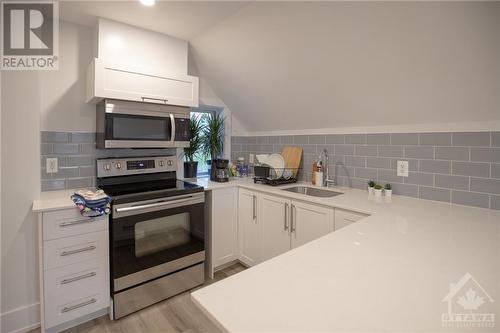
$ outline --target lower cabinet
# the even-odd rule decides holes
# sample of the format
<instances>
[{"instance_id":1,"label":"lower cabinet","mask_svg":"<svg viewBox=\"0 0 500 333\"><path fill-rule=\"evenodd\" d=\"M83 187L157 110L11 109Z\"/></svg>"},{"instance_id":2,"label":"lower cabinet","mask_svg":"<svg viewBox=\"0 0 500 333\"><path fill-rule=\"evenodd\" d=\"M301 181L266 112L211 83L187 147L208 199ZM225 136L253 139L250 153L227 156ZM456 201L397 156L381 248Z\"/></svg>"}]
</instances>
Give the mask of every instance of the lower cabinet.
<instances>
[{"instance_id":1,"label":"lower cabinet","mask_svg":"<svg viewBox=\"0 0 500 333\"><path fill-rule=\"evenodd\" d=\"M259 221L262 225L262 261L275 257L291 249L290 226L290 200L280 197L264 194L260 194L258 202L258 217Z\"/></svg>"},{"instance_id":2,"label":"lower cabinet","mask_svg":"<svg viewBox=\"0 0 500 333\"><path fill-rule=\"evenodd\" d=\"M369 215L365 214L344 210L339 208L335 209L335 230L339 230L339 229L349 225Z\"/></svg>"},{"instance_id":3,"label":"lower cabinet","mask_svg":"<svg viewBox=\"0 0 500 333\"><path fill-rule=\"evenodd\" d=\"M327 234L334 231L334 209L332 208L320 206L298 201L291 201L290 215L291 217L291 247L294 248L302 245Z\"/></svg>"},{"instance_id":4,"label":"lower cabinet","mask_svg":"<svg viewBox=\"0 0 500 333\"><path fill-rule=\"evenodd\" d=\"M110 303L109 278L109 245L108 216L92 218L82 217L77 207L55 211L43 212L39 214L39 248L41 311L41 332L59 332L108 313Z\"/></svg>"},{"instance_id":5,"label":"lower cabinet","mask_svg":"<svg viewBox=\"0 0 500 333\"><path fill-rule=\"evenodd\" d=\"M209 270L209 276L212 277L215 269L230 262L238 259L238 188L232 187L230 188L216 189L206 192L206 208L208 232L207 242L209 243L207 247L209 254L208 266Z\"/></svg>"},{"instance_id":6,"label":"lower cabinet","mask_svg":"<svg viewBox=\"0 0 500 333\"><path fill-rule=\"evenodd\" d=\"M257 217L259 208L258 205L258 193L256 192L243 189L239 189L238 202L238 210L239 244L240 260L245 264L249 266L255 265L261 261L262 233L262 224Z\"/></svg>"}]
</instances>

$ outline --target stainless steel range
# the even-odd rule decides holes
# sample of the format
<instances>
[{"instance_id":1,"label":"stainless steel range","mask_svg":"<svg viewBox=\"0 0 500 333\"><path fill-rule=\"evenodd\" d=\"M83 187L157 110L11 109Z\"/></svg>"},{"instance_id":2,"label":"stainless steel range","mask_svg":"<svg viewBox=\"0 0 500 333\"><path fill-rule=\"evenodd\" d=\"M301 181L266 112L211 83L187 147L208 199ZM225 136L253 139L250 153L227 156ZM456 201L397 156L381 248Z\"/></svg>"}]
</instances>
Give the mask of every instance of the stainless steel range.
<instances>
[{"instance_id":1,"label":"stainless steel range","mask_svg":"<svg viewBox=\"0 0 500 333\"><path fill-rule=\"evenodd\" d=\"M204 213L204 187L177 180L176 175L177 159L172 156L155 157L116 159L101 159L97 161L97 185L113 198L110 225L111 294L113 302L113 314L116 319L204 283L205 238Z\"/></svg>"}]
</instances>

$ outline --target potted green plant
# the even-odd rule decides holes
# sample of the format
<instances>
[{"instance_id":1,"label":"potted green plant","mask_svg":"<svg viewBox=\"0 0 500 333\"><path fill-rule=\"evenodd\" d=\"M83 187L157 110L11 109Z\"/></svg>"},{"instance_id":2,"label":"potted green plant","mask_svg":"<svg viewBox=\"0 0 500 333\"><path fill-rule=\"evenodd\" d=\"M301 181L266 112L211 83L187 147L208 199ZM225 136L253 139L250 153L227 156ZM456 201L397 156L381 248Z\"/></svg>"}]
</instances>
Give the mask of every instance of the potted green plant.
<instances>
[{"instance_id":1,"label":"potted green plant","mask_svg":"<svg viewBox=\"0 0 500 333\"><path fill-rule=\"evenodd\" d=\"M374 192L376 197L381 197L382 195L382 186L378 184L377 183L374 187Z\"/></svg>"},{"instance_id":2,"label":"potted green plant","mask_svg":"<svg viewBox=\"0 0 500 333\"><path fill-rule=\"evenodd\" d=\"M189 129L191 136L189 143L190 143L189 147L184 148L184 178L193 178L197 177L198 161L193 160L199 153L200 149L202 145L202 134L203 126L201 118L197 115L196 115L190 119L189 124Z\"/></svg>"},{"instance_id":3,"label":"potted green plant","mask_svg":"<svg viewBox=\"0 0 500 333\"><path fill-rule=\"evenodd\" d=\"M385 183L384 189L384 193L386 197L391 197L392 195L392 188L391 184L387 183L386 185Z\"/></svg>"},{"instance_id":4,"label":"potted green plant","mask_svg":"<svg viewBox=\"0 0 500 333\"><path fill-rule=\"evenodd\" d=\"M368 183L368 190L369 194L374 194L374 190L375 182L373 180L369 180Z\"/></svg>"},{"instance_id":5,"label":"potted green plant","mask_svg":"<svg viewBox=\"0 0 500 333\"><path fill-rule=\"evenodd\" d=\"M205 157L209 159L206 164L211 168L212 162L218 158L223 150L224 134L224 127L225 117L220 114L210 115L207 114L202 117L204 117L203 121L205 124L203 128L202 143L202 149ZM213 170L209 171L212 180L214 179Z\"/></svg>"}]
</instances>

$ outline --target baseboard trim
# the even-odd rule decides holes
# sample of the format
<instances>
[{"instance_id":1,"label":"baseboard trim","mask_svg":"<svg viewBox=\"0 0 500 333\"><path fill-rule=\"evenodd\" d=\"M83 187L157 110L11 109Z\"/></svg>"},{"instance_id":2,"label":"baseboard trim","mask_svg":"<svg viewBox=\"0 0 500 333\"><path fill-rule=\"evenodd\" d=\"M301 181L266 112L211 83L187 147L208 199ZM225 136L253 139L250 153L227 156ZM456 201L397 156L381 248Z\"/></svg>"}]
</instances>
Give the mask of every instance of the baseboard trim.
<instances>
[{"instance_id":1,"label":"baseboard trim","mask_svg":"<svg viewBox=\"0 0 500 333\"><path fill-rule=\"evenodd\" d=\"M34 329L40 327L40 303L35 303L21 307L5 312L1 314L1 332L8 333L24 333Z\"/></svg>"}]
</instances>

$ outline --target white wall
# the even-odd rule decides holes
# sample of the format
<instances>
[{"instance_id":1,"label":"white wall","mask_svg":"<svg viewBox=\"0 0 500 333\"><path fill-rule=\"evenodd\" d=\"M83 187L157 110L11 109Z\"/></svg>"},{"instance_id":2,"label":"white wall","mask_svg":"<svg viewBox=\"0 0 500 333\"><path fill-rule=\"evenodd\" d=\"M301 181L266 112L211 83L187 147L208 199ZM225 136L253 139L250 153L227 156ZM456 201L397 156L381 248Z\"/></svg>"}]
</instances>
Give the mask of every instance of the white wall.
<instances>
[{"instance_id":1,"label":"white wall","mask_svg":"<svg viewBox=\"0 0 500 333\"><path fill-rule=\"evenodd\" d=\"M488 2L254 2L191 41L193 57L201 75L209 81L214 91L227 105L251 134L272 134L310 132L316 131L322 133L368 131L473 130L487 130L500 129L500 3Z\"/></svg>"},{"instance_id":2,"label":"white wall","mask_svg":"<svg viewBox=\"0 0 500 333\"><path fill-rule=\"evenodd\" d=\"M119 66L121 65L141 71L155 73L172 73L187 74L188 68L188 42L183 40L118 22L104 19L99 19L98 57L105 61Z\"/></svg>"},{"instance_id":3,"label":"white wall","mask_svg":"<svg viewBox=\"0 0 500 333\"><path fill-rule=\"evenodd\" d=\"M1 274L2 332L9 332L38 323L38 266L36 217L31 211L32 202L39 195L40 185L40 119L42 80L38 72L2 72L2 101L1 157L2 168L1 199L2 247Z\"/></svg>"}]
</instances>

